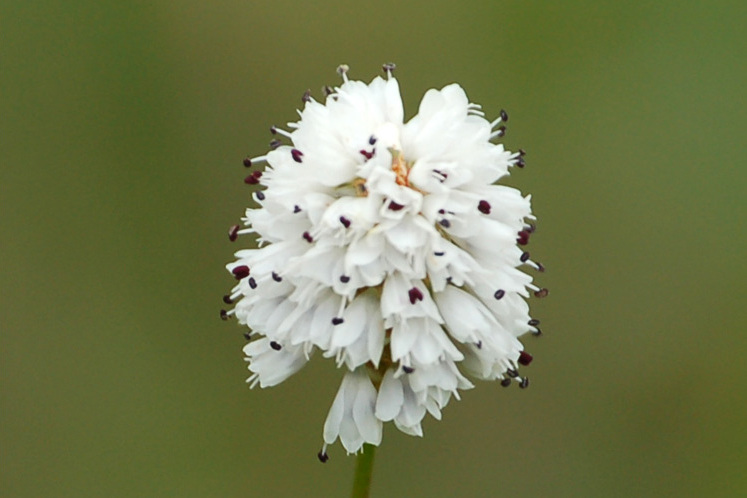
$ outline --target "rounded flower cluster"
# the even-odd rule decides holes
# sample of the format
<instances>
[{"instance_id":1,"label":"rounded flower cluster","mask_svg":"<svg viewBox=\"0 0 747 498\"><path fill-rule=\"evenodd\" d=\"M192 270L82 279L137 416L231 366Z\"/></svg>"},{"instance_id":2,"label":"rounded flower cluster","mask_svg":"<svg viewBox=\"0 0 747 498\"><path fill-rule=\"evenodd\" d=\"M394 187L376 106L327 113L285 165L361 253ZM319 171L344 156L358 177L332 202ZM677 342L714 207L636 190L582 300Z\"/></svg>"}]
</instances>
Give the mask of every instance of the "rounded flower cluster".
<instances>
[{"instance_id":1,"label":"rounded flower cluster","mask_svg":"<svg viewBox=\"0 0 747 498\"><path fill-rule=\"evenodd\" d=\"M251 386L273 387L301 369L317 351L346 372L324 425L321 459L326 460L326 446L339 438L347 452L358 452L364 443L380 444L383 422L391 421L406 434L422 435L421 423L427 411L438 420L451 397L474 386L466 376L526 387L529 381L517 371L532 360L517 337L529 332L539 335L538 321L530 318L526 297L546 295L520 267L543 268L522 249L534 229L529 197L512 188L496 184L514 166L524 166L523 151L511 153L495 141L505 133L506 112L493 122L485 120L479 106L471 103L457 83L425 93L416 116L405 123L398 83L392 75L393 65L385 65L386 79L377 77L369 84L348 79L345 65L338 69L344 82L337 88L327 88L325 103L315 101L307 91L299 121L271 131L276 135L268 154L243 161L247 167L266 164L246 177L246 183L259 186L241 226L232 226L228 236L234 241L241 234L255 234L258 248L239 250L227 268L238 282L224 301L235 306L221 315L234 317L250 329L244 351L249 365Z\"/></svg>"}]
</instances>

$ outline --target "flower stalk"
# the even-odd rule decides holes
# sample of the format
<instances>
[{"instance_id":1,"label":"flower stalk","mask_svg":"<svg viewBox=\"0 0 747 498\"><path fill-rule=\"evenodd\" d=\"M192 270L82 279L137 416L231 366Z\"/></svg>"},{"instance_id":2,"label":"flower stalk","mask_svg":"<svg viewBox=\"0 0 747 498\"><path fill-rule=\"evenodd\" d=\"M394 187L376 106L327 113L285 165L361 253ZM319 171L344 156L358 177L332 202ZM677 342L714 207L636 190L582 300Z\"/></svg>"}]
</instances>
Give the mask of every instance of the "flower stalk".
<instances>
[{"instance_id":1,"label":"flower stalk","mask_svg":"<svg viewBox=\"0 0 747 498\"><path fill-rule=\"evenodd\" d=\"M368 498L370 495L370 490L372 479L372 475L376 446L369 444L364 444L361 452L357 455L353 486L351 496L353 498Z\"/></svg>"}]
</instances>

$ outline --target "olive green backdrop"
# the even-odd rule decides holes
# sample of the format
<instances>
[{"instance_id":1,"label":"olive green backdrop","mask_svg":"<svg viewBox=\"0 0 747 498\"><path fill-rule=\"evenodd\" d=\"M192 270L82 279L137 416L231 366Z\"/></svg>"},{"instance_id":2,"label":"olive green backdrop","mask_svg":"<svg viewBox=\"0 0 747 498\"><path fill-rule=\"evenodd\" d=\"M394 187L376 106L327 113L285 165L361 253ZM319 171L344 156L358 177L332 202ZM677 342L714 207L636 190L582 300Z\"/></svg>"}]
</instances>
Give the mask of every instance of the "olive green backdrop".
<instances>
[{"instance_id":1,"label":"olive green backdrop","mask_svg":"<svg viewBox=\"0 0 747 498\"><path fill-rule=\"evenodd\" d=\"M546 336L525 340L536 360L527 371L533 385L526 391L482 383L445 409L443 421L426 420L424 439L404 436L388 425L375 467L373 496L721 497L747 495L747 380L745 187L746 53L745 2L452 1L375 2L27 1L4 1L0 7L0 334L0 495L11 497L132 497L346 496L355 460L336 445L326 466L316 461L323 423L341 375L322 357L283 385L266 391L247 389L240 326L218 320L221 297L233 283L223 268L236 248L225 235L249 201L241 159L266 150L270 125L292 121L304 90L338 83L335 66L348 62L351 77L371 80L384 62L395 61L409 117L426 89L458 81L491 117L506 107L510 116L507 146L527 149L527 168L515 171L508 183L532 194L540 225L529 250L549 268L539 281L551 290L549 298L532 303Z\"/></svg>"}]
</instances>

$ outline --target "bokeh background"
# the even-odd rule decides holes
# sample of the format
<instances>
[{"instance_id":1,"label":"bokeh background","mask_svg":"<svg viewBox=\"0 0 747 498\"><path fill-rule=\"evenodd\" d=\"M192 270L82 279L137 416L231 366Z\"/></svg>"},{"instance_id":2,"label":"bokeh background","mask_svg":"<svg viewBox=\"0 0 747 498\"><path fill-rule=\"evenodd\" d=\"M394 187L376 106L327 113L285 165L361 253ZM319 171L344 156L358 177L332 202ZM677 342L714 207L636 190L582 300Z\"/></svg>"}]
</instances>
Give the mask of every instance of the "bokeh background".
<instances>
[{"instance_id":1,"label":"bokeh background","mask_svg":"<svg viewBox=\"0 0 747 498\"><path fill-rule=\"evenodd\" d=\"M516 170L507 183L532 194L539 225L529 250L549 268L540 280L551 296L532 305L546 335L524 341L536 360L527 371L533 383L527 391L483 383L446 408L443 421L427 420L422 440L387 427L375 468L373 496L594 496L747 496L747 362L745 150L747 59L745 2L518 1L304 2L180 1L9 1L0 3L0 328L1 334L0 495L9 497L148 496L347 496L355 462L337 445L325 466L316 461L323 423L341 375L322 357L283 385L266 391L247 389L241 327L218 320L221 297L233 283L223 268L237 246L227 242L226 229L238 220L249 199L241 159L267 149L269 126L295 120L303 91L337 83L336 65L348 62L352 78L371 80L384 62L395 61L409 117L426 89L458 81L491 117L504 107L510 115L506 146L528 150L526 169Z\"/></svg>"}]
</instances>

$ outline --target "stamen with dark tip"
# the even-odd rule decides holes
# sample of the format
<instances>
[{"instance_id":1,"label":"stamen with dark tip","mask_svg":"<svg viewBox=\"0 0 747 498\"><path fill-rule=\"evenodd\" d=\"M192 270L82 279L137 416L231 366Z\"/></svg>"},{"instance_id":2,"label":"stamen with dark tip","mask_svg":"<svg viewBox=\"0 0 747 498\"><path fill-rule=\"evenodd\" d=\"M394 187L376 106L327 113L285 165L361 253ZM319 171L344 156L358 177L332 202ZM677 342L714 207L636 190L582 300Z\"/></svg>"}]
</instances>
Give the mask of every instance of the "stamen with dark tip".
<instances>
[{"instance_id":1,"label":"stamen with dark tip","mask_svg":"<svg viewBox=\"0 0 747 498\"><path fill-rule=\"evenodd\" d=\"M274 270L271 275L272 275L272 279L276 282L280 282L282 281L282 277L277 273Z\"/></svg>"},{"instance_id":2,"label":"stamen with dark tip","mask_svg":"<svg viewBox=\"0 0 747 498\"><path fill-rule=\"evenodd\" d=\"M526 164L524 158L520 156L516 163L516 166L520 168L524 168Z\"/></svg>"},{"instance_id":3,"label":"stamen with dark tip","mask_svg":"<svg viewBox=\"0 0 747 498\"><path fill-rule=\"evenodd\" d=\"M251 289L255 289L257 288L257 284L254 278L252 277L250 277L248 281L249 285Z\"/></svg>"},{"instance_id":4,"label":"stamen with dark tip","mask_svg":"<svg viewBox=\"0 0 747 498\"><path fill-rule=\"evenodd\" d=\"M298 163L302 163L302 158L304 154L299 150L297 149L291 149L291 154L294 161Z\"/></svg>"},{"instance_id":5,"label":"stamen with dark tip","mask_svg":"<svg viewBox=\"0 0 747 498\"><path fill-rule=\"evenodd\" d=\"M313 238L309 233L308 231L305 231L302 236L308 243L313 243Z\"/></svg>"},{"instance_id":6,"label":"stamen with dark tip","mask_svg":"<svg viewBox=\"0 0 747 498\"><path fill-rule=\"evenodd\" d=\"M519 149L518 151L520 156L522 157L526 155L526 151L522 149Z\"/></svg>"},{"instance_id":7,"label":"stamen with dark tip","mask_svg":"<svg viewBox=\"0 0 747 498\"><path fill-rule=\"evenodd\" d=\"M229 238L230 241L233 242L237 240L238 234L240 227L240 225L232 225L229 230L228 234Z\"/></svg>"},{"instance_id":8,"label":"stamen with dark tip","mask_svg":"<svg viewBox=\"0 0 747 498\"><path fill-rule=\"evenodd\" d=\"M277 149L282 143L281 141L277 139L273 139L269 144L270 149L273 150Z\"/></svg>"},{"instance_id":9,"label":"stamen with dark tip","mask_svg":"<svg viewBox=\"0 0 747 498\"><path fill-rule=\"evenodd\" d=\"M225 321L228 319L228 314L226 310L225 309L221 309L220 312L220 318Z\"/></svg>"},{"instance_id":10,"label":"stamen with dark tip","mask_svg":"<svg viewBox=\"0 0 747 498\"><path fill-rule=\"evenodd\" d=\"M498 127L496 131L492 134L497 137L501 137L505 135L506 131L506 127L502 125L503 126Z\"/></svg>"},{"instance_id":11,"label":"stamen with dark tip","mask_svg":"<svg viewBox=\"0 0 747 498\"><path fill-rule=\"evenodd\" d=\"M505 291L502 289L498 289L494 294L494 298L497 300L499 300L503 298L505 294Z\"/></svg>"},{"instance_id":12,"label":"stamen with dark tip","mask_svg":"<svg viewBox=\"0 0 747 498\"><path fill-rule=\"evenodd\" d=\"M490 214L491 210L491 206L489 202L485 200L480 200L478 204L478 210L482 213L488 215Z\"/></svg>"},{"instance_id":13,"label":"stamen with dark tip","mask_svg":"<svg viewBox=\"0 0 747 498\"><path fill-rule=\"evenodd\" d=\"M226 304L233 304L233 302L230 295L224 295L223 298L223 302Z\"/></svg>"},{"instance_id":14,"label":"stamen with dark tip","mask_svg":"<svg viewBox=\"0 0 747 498\"><path fill-rule=\"evenodd\" d=\"M507 122L509 118L509 117L507 113L505 110L501 109L500 114L501 119L503 122Z\"/></svg>"},{"instance_id":15,"label":"stamen with dark tip","mask_svg":"<svg viewBox=\"0 0 747 498\"><path fill-rule=\"evenodd\" d=\"M531 233L526 230L521 230L523 231L518 232L517 243L520 245L524 245L528 244L529 240L530 234Z\"/></svg>"},{"instance_id":16,"label":"stamen with dark tip","mask_svg":"<svg viewBox=\"0 0 747 498\"><path fill-rule=\"evenodd\" d=\"M254 171L251 175L247 176L244 180L245 183L251 185L255 185L259 183L259 180L262 175L262 171Z\"/></svg>"},{"instance_id":17,"label":"stamen with dark tip","mask_svg":"<svg viewBox=\"0 0 747 498\"><path fill-rule=\"evenodd\" d=\"M396 68L396 64L392 63L386 63L382 65L382 70L386 73L392 73Z\"/></svg>"},{"instance_id":18,"label":"stamen with dark tip","mask_svg":"<svg viewBox=\"0 0 747 498\"><path fill-rule=\"evenodd\" d=\"M445 252L439 251L438 252L434 252L434 255L438 257L442 256L446 253Z\"/></svg>"},{"instance_id":19,"label":"stamen with dark tip","mask_svg":"<svg viewBox=\"0 0 747 498\"><path fill-rule=\"evenodd\" d=\"M520 258L520 260L522 263L528 261L530 257L530 256L529 252L523 252Z\"/></svg>"},{"instance_id":20,"label":"stamen with dark tip","mask_svg":"<svg viewBox=\"0 0 747 498\"><path fill-rule=\"evenodd\" d=\"M249 167L251 167L252 163L251 158L247 157L243 159L243 165L248 168Z\"/></svg>"},{"instance_id":21,"label":"stamen with dark tip","mask_svg":"<svg viewBox=\"0 0 747 498\"><path fill-rule=\"evenodd\" d=\"M506 372L506 373L510 378L514 378L518 377L518 371L514 369L508 369Z\"/></svg>"},{"instance_id":22,"label":"stamen with dark tip","mask_svg":"<svg viewBox=\"0 0 747 498\"><path fill-rule=\"evenodd\" d=\"M270 346L273 350L280 351L282 348L282 346L278 343L274 341L272 341L270 342Z\"/></svg>"},{"instance_id":23,"label":"stamen with dark tip","mask_svg":"<svg viewBox=\"0 0 747 498\"><path fill-rule=\"evenodd\" d=\"M362 149L358 152L366 158L366 160L369 160L374 156L375 152L373 151L370 152L363 149Z\"/></svg>"},{"instance_id":24,"label":"stamen with dark tip","mask_svg":"<svg viewBox=\"0 0 747 498\"><path fill-rule=\"evenodd\" d=\"M388 205L388 209L394 211L398 211L404 208L405 206L398 203L394 201L390 201L390 203Z\"/></svg>"},{"instance_id":25,"label":"stamen with dark tip","mask_svg":"<svg viewBox=\"0 0 747 498\"><path fill-rule=\"evenodd\" d=\"M407 366L403 365L402 368L402 369L406 374L410 374L414 372L415 369L412 367Z\"/></svg>"},{"instance_id":26,"label":"stamen with dark tip","mask_svg":"<svg viewBox=\"0 0 747 498\"><path fill-rule=\"evenodd\" d=\"M340 317L334 317L331 321L332 325L336 326L341 324L344 323L344 319Z\"/></svg>"},{"instance_id":27,"label":"stamen with dark tip","mask_svg":"<svg viewBox=\"0 0 747 498\"><path fill-rule=\"evenodd\" d=\"M549 293L549 290L546 288L542 288L539 290L534 292L534 296L538 298L542 298L546 297Z\"/></svg>"},{"instance_id":28,"label":"stamen with dark tip","mask_svg":"<svg viewBox=\"0 0 747 498\"><path fill-rule=\"evenodd\" d=\"M261 201L265 199L265 194L262 192L256 192L255 194L257 199Z\"/></svg>"},{"instance_id":29,"label":"stamen with dark tip","mask_svg":"<svg viewBox=\"0 0 747 498\"><path fill-rule=\"evenodd\" d=\"M482 349L482 341L478 341L475 345L477 348L478 349Z\"/></svg>"},{"instance_id":30,"label":"stamen with dark tip","mask_svg":"<svg viewBox=\"0 0 747 498\"><path fill-rule=\"evenodd\" d=\"M412 287L408 292L409 299L412 305L413 303L413 305L418 301L422 301L424 297L423 293L416 287Z\"/></svg>"},{"instance_id":31,"label":"stamen with dark tip","mask_svg":"<svg viewBox=\"0 0 747 498\"><path fill-rule=\"evenodd\" d=\"M528 365L532 362L533 358L531 354L530 354L525 351L521 351L518 359L518 363L524 366Z\"/></svg>"},{"instance_id":32,"label":"stamen with dark tip","mask_svg":"<svg viewBox=\"0 0 747 498\"><path fill-rule=\"evenodd\" d=\"M247 341L250 341L252 338L250 333L244 331L243 336Z\"/></svg>"},{"instance_id":33,"label":"stamen with dark tip","mask_svg":"<svg viewBox=\"0 0 747 498\"><path fill-rule=\"evenodd\" d=\"M528 321L528 325L535 327L540 324L540 320L536 319L532 319Z\"/></svg>"},{"instance_id":34,"label":"stamen with dark tip","mask_svg":"<svg viewBox=\"0 0 747 498\"><path fill-rule=\"evenodd\" d=\"M232 273L237 280L240 280L250 275L250 270L248 266L244 265L241 265L234 268L233 267Z\"/></svg>"},{"instance_id":35,"label":"stamen with dark tip","mask_svg":"<svg viewBox=\"0 0 747 498\"><path fill-rule=\"evenodd\" d=\"M541 336L543 334L540 328L539 327L535 327L536 329L537 330L531 333L535 336Z\"/></svg>"},{"instance_id":36,"label":"stamen with dark tip","mask_svg":"<svg viewBox=\"0 0 747 498\"><path fill-rule=\"evenodd\" d=\"M445 228L449 228L451 225L449 220L444 218L439 221L439 224Z\"/></svg>"},{"instance_id":37,"label":"stamen with dark tip","mask_svg":"<svg viewBox=\"0 0 747 498\"><path fill-rule=\"evenodd\" d=\"M350 281L350 277L346 275L341 275L339 278L339 280L343 283L347 283Z\"/></svg>"},{"instance_id":38,"label":"stamen with dark tip","mask_svg":"<svg viewBox=\"0 0 747 498\"><path fill-rule=\"evenodd\" d=\"M298 213L301 212L301 208L297 205L294 205L294 209L293 211L294 213Z\"/></svg>"},{"instance_id":39,"label":"stamen with dark tip","mask_svg":"<svg viewBox=\"0 0 747 498\"><path fill-rule=\"evenodd\" d=\"M351 224L351 221L345 217L343 216L342 215L339 219L340 223L346 228L349 228Z\"/></svg>"},{"instance_id":40,"label":"stamen with dark tip","mask_svg":"<svg viewBox=\"0 0 747 498\"><path fill-rule=\"evenodd\" d=\"M528 386L529 388L529 378L527 377L523 377L519 383L519 387L523 389L526 389Z\"/></svg>"},{"instance_id":41,"label":"stamen with dark tip","mask_svg":"<svg viewBox=\"0 0 747 498\"><path fill-rule=\"evenodd\" d=\"M307 89L304 93L301 100L302 100L303 103L307 103L311 101L311 90L309 89Z\"/></svg>"},{"instance_id":42,"label":"stamen with dark tip","mask_svg":"<svg viewBox=\"0 0 747 498\"><path fill-rule=\"evenodd\" d=\"M317 454L318 458L321 463L326 463L329 459L329 457L327 453L322 450Z\"/></svg>"},{"instance_id":43,"label":"stamen with dark tip","mask_svg":"<svg viewBox=\"0 0 747 498\"><path fill-rule=\"evenodd\" d=\"M543 264L538 262L537 263L537 271L541 273L543 273L545 272L545 268Z\"/></svg>"},{"instance_id":44,"label":"stamen with dark tip","mask_svg":"<svg viewBox=\"0 0 747 498\"><path fill-rule=\"evenodd\" d=\"M376 137L372 135L369 139L368 142L370 145L375 145L376 141L377 143L377 139Z\"/></svg>"},{"instance_id":45,"label":"stamen with dark tip","mask_svg":"<svg viewBox=\"0 0 747 498\"><path fill-rule=\"evenodd\" d=\"M501 386L505 387L509 387L510 386L512 382L510 378L505 378L501 380Z\"/></svg>"}]
</instances>

